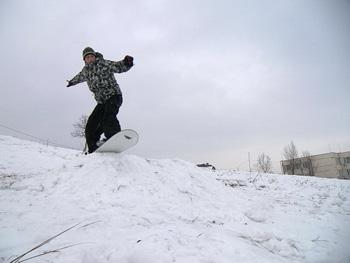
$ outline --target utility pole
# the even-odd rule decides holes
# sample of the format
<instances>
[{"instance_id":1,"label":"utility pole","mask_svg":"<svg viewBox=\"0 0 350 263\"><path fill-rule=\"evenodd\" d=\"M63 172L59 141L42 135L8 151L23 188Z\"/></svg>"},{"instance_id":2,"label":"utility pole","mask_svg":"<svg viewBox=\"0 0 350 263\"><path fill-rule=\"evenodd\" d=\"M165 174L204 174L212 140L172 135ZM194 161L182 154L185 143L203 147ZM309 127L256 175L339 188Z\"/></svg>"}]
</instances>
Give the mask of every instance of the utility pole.
<instances>
[{"instance_id":1,"label":"utility pole","mask_svg":"<svg viewBox=\"0 0 350 263\"><path fill-rule=\"evenodd\" d=\"M250 152L248 152L248 156L249 168L250 176L251 174L251 167L250 156Z\"/></svg>"}]
</instances>

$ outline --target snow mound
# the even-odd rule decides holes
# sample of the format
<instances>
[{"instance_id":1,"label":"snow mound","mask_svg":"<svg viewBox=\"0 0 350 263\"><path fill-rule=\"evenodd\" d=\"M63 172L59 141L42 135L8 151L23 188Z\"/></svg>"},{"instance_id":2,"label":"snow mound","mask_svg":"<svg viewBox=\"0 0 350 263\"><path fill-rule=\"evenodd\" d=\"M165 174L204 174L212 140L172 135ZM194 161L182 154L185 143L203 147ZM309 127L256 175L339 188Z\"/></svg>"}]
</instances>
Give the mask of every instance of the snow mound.
<instances>
[{"instance_id":1,"label":"snow mound","mask_svg":"<svg viewBox=\"0 0 350 263\"><path fill-rule=\"evenodd\" d=\"M50 262L81 262L85 263L112 262L139 263L161 262L349 262L350 258L347 242L350 238L350 182L341 180L275 175L265 175L206 170L186 161L174 159L168 160L146 159L135 155L102 153L85 156L77 151L47 146L0 135L0 262L7 262L60 232L70 229L24 257L25 258L45 252L52 252L27 262L40 262L44 259Z\"/></svg>"}]
</instances>

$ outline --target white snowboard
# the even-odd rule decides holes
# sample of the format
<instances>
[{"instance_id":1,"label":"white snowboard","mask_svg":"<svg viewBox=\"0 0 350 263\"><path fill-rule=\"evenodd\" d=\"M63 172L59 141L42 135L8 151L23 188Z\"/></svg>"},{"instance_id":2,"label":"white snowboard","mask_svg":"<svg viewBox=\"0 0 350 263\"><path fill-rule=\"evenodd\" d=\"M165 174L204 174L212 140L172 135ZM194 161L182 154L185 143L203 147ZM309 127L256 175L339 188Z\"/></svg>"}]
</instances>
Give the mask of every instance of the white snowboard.
<instances>
[{"instance_id":1,"label":"white snowboard","mask_svg":"<svg viewBox=\"0 0 350 263\"><path fill-rule=\"evenodd\" d=\"M139 137L136 131L130 129L126 129L121 131L113 136L98 148L95 152L111 152L120 153L128 149L137 144Z\"/></svg>"}]
</instances>

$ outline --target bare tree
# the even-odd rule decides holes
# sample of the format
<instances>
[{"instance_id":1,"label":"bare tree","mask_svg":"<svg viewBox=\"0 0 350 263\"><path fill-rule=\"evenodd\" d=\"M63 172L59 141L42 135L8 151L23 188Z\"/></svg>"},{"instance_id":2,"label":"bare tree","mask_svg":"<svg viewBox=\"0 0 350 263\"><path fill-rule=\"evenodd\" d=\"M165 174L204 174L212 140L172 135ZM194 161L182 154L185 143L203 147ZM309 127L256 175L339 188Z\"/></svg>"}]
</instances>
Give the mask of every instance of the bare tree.
<instances>
[{"instance_id":1,"label":"bare tree","mask_svg":"<svg viewBox=\"0 0 350 263\"><path fill-rule=\"evenodd\" d=\"M85 138L85 128L88 120L88 116L86 115L82 115L77 122L73 123L74 130L71 133L72 136L75 137L81 138ZM84 147L83 151L85 151L87 150L87 146L86 141Z\"/></svg>"},{"instance_id":2,"label":"bare tree","mask_svg":"<svg viewBox=\"0 0 350 263\"><path fill-rule=\"evenodd\" d=\"M283 153L283 157L288 161L288 164L290 169L286 169L288 170L293 174L295 173L296 165L297 167L298 152L296 147L292 140L291 143L289 145L285 146Z\"/></svg>"},{"instance_id":3,"label":"bare tree","mask_svg":"<svg viewBox=\"0 0 350 263\"><path fill-rule=\"evenodd\" d=\"M303 157L310 157L311 155L309 151L303 151L302 154Z\"/></svg>"},{"instance_id":4,"label":"bare tree","mask_svg":"<svg viewBox=\"0 0 350 263\"><path fill-rule=\"evenodd\" d=\"M301 167L303 175L304 173L304 168L307 169L307 174L305 175L314 176L315 176L314 164L313 163L311 155L309 151L303 151L302 154L303 158L303 162Z\"/></svg>"},{"instance_id":5,"label":"bare tree","mask_svg":"<svg viewBox=\"0 0 350 263\"><path fill-rule=\"evenodd\" d=\"M348 159L350 157L341 157L341 153L338 153L337 156L336 160L338 165L340 168L339 174L338 178L343 179L349 179L350 177L350 173L348 168L347 170L347 162L349 162Z\"/></svg>"},{"instance_id":6,"label":"bare tree","mask_svg":"<svg viewBox=\"0 0 350 263\"><path fill-rule=\"evenodd\" d=\"M74 130L71 133L71 134L73 137L77 137L84 138L85 136L85 128L87 123L88 117L87 115L82 115L77 122L73 123Z\"/></svg>"},{"instance_id":7,"label":"bare tree","mask_svg":"<svg viewBox=\"0 0 350 263\"><path fill-rule=\"evenodd\" d=\"M271 159L267 154L263 153L259 155L258 158L256 166L257 166L258 170L264 173L271 173L272 171L272 166Z\"/></svg>"}]
</instances>

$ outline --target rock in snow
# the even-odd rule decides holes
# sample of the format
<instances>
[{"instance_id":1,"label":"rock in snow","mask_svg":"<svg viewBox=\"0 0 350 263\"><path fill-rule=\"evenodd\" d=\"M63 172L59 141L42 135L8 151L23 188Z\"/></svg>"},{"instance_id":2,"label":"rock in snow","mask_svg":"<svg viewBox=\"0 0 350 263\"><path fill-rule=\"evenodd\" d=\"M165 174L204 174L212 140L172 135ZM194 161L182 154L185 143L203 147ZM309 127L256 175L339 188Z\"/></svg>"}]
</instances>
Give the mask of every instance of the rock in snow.
<instances>
[{"instance_id":1,"label":"rock in snow","mask_svg":"<svg viewBox=\"0 0 350 263\"><path fill-rule=\"evenodd\" d=\"M86 156L77 151L47 146L6 136L0 136L0 262L8 262L61 232L66 231L23 257L22 260L39 254L48 253L27 262L137 263L198 262L209 263L248 262L350 262L350 181L296 176L240 173L226 170L213 171L197 167L193 164L182 160L166 160L148 159L128 154L99 153Z\"/></svg>"}]
</instances>

